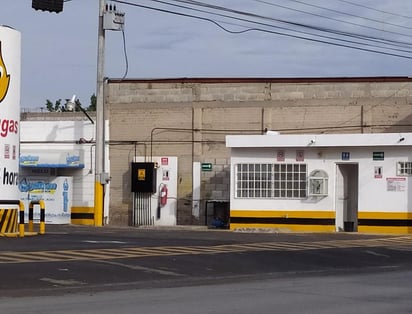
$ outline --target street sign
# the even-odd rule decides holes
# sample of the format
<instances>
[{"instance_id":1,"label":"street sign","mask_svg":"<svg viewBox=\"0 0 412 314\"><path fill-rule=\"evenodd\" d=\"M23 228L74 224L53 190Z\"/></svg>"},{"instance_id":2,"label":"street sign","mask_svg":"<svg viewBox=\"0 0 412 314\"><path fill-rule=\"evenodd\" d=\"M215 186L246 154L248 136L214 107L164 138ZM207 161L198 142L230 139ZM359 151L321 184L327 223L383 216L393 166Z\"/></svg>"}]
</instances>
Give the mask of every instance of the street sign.
<instances>
[{"instance_id":1,"label":"street sign","mask_svg":"<svg viewBox=\"0 0 412 314\"><path fill-rule=\"evenodd\" d=\"M341 155L341 159L344 160L350 160L350 152L342 152Z\"/></svg>"},{"instance_id":2,"label":"street sign","mask_svg":"<svg viewBox=\"0 0 412 314\"><path fill-rule=\"evenodd\" d=\"M380 161L384 160L384 152L373 152L373 160L380 160Z\"/></svg>"},{"instance_id":3,"label":"street sign","mask_svg":"<svg viewBox=\"0 0 412 314\"><path fill-rule=\"evenodd\" d=\"M204 171L212 171L212 163L201 163L201 170Z\"/></svg>"}]
</instances>

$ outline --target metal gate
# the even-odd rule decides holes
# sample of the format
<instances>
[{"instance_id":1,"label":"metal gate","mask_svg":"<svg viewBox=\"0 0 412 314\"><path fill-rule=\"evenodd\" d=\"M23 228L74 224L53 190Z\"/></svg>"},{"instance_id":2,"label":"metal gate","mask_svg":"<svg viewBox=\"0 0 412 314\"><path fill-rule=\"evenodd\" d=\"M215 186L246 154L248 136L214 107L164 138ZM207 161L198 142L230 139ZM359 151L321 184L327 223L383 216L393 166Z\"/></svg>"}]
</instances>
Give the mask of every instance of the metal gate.
<instances>
[{"instance_id":1,"label":"metal gate","mask_svg":"<svg viewBox=\"0 0 412 314\"><path fill-rule=\"evenodd\" d=\"M154 216L152 215L151 202L152 193L147 193L135 192L134 195L133 200L132 223L133 226L143 226L154 225Z\"/></svg>"}]
</instances>

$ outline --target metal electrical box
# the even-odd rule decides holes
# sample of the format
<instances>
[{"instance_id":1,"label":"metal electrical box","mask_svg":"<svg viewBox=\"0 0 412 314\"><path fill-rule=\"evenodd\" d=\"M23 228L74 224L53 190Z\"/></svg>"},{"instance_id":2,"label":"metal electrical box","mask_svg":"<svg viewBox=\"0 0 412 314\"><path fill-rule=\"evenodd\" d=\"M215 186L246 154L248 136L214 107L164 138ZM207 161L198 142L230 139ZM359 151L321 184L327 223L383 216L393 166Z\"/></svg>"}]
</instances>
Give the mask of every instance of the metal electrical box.
<instances>
[{"instance_id":1,"label":"metal electrical box","mask_svg":"<svg viewBox=\"0 0 412 314\"><path fill-rule=\"evenodd\" d=\"M151 162L150 163L144 162L132 162L132 185L131 183L132 192L156 193L156 172L155 163Z\"/></svg>"}]
</instances>

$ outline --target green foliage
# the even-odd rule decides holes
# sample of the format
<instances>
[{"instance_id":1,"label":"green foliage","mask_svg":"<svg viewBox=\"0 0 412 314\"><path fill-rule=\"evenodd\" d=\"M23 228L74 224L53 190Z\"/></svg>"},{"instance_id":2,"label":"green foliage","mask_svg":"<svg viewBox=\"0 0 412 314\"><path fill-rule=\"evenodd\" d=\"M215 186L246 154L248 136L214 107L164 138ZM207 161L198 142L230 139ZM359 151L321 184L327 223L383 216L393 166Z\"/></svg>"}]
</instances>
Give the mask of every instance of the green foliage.
<instances>
[{"instance_id":1,"label":"green foliage","mask_svg":"<svg viewBox=\"0 0 412 314\"><path fill-rule=\"evenodd\" d=\"M88 108L87 107L87 111L96 111L96 106L97 98L95 94L93 94L90 98L90 104Z\"/></svg>"},{"instance_id":2,"label":"green foliage","mask_svg":"<svg viewBox=\"0 0 412 314\"><path fill-rule=\"evenodd\" d=\"M61 99L56 100L54 104L48 99L46 101L46 107L49 112L56 112L61 111Z\"/></svg>"}]
</instances>

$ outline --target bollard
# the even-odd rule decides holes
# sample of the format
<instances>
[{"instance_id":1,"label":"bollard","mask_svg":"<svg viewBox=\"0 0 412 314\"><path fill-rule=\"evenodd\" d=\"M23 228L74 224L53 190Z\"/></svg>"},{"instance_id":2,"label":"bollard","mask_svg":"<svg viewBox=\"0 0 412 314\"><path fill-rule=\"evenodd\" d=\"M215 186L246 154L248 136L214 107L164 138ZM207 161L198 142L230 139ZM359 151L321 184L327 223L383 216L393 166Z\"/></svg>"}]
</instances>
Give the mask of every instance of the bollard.
<instances>
[{"instance_id":1,"label":"bollard","mask_svg":"<svg viewBox=\"0 0 412 314\"><path fill-rule=\"evenodd\" d=\"M30 232L34 232L34 221L33 223L34 217L34 208L35 202L31 201L29 205L28 222L28 231Z\"/></svg>"},{"instance_id":2,"label":"bollard","mask_svg":"<svg viewBox=\"0 0 412 314\"><path fill-rule=\"evenodd\" d=\"M20 201L19 204L19 235L20 237L24 237L24 232L25 234L24 228L25 230L24 223L24 205L22 201Z\"/></svg>"},{"instance_id":3,"label":"bollard","mask_svg":"<svg viewBox=\"0 0 412 314\"><path fill-rule=\"evenodd\" d=\"M45 235L45 204L43 200L41 200L39 201L40 209L40 227L39 234L43 235L44 233Z\"/></svg>"},{"instance_id":4,"label":"bollard","mask_svg":"<svg viewBox=\"0 0 412 314\"><path fill-rule=\"evenodd\" d=\"M38 201L31 201L29 205L29 221L28 226L29 232L34 232L34 205L39 205L40 207L40 217L39 230L39 234L41 235L45 234L45 204L44 200L40 200Z\"/></svg>"}]
</instances>

